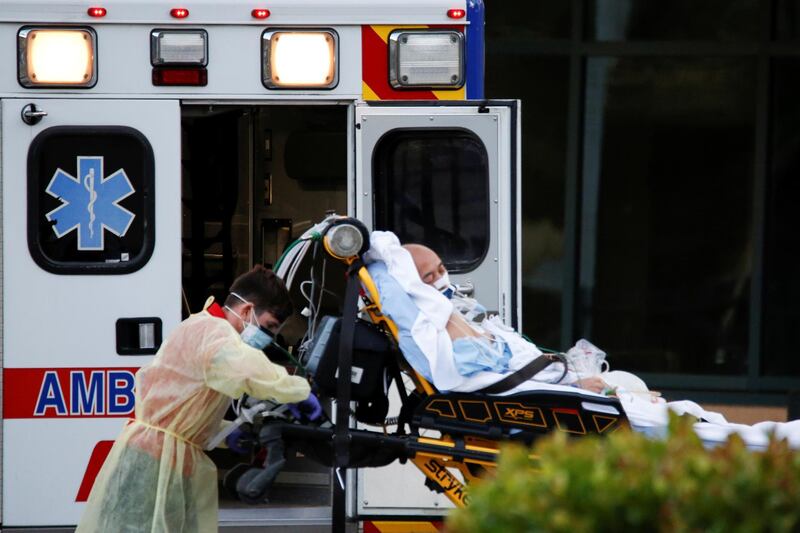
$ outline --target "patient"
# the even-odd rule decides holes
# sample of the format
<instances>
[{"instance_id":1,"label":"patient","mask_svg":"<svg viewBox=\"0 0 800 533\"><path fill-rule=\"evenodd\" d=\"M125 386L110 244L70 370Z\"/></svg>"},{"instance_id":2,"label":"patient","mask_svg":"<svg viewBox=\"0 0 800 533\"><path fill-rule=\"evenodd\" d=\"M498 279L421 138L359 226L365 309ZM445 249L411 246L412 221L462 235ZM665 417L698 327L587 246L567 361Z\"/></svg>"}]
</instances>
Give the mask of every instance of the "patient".
<instances>
[{"instance_id":1,"label":"patient","mask_svg":"<svg viewBox=\"0 0 800 533\"><path fill-rule=\"evenodd\" d=\"M488 316L485 309L475 300L453 292L440 258L431 250L419 245L402 246L394 233L374 230L370 238L370 248L363 258L380 296L381 310L398 327L398 345L410 366L441 392L471 393L480 391L512 374L543 354L539 349L503 323L497 316ZM591 398L608 383L615 385L615 395L634 430L656 435L666 428L670 411L695 417L694 430L707 446L720 443L733 433L739 434L750 449L767 449L770 433L789 439L791 448L800 449L800 420L785 423L764 422L750 426L730 423L721 414L708 411L690 400L668 402L649 391L642 380L630 373L618 371L605 372L599 377L584 379L571 368L564 377L564 365L556 362L502 395L539 391L565 392L570 389L564 385L575 385L583 388L581 395Z\"/></svg>"},{"instance_id":2,"label":"patient","mask_svg":"<svg viewBox=\"0 0 800 533\"><path fill-rule=\"evenodd\" d=\"M493 329L487 323L486 309L475 300L456 293L450 284L448 273L440 257L428 247L418 244L408 244L403 246L411 255L421 280L451 299L454 308L445 328L453 343L453 348L456 354L469 353L468 361L461 361L461 367L472 365L477 371L476 360L486 366L481 369L499 372L509 372L508 364L511 354L507 344L486 329ZM569 373L566 380L558 382L572 385L595 392L603 392L608 386L600 377L594 376L580 378Z\"/></svg>"}]
</instances>

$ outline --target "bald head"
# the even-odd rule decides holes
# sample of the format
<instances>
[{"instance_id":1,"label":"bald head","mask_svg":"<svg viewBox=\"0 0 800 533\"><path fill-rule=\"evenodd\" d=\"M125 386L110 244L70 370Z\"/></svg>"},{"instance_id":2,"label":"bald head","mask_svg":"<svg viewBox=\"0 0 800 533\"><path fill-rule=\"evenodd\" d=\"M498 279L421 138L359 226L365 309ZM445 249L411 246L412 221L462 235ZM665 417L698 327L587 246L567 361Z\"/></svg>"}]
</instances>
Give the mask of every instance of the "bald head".
<instances>
[{"instance_id":1,"label":"bald head","mask_svg":"<svg viewBox=\"0 0 800 533\"><path fill-rule=\"evenodd\" d=\"M440 257L432 250L424 245L416 244L407 244L403 246L411 255L421 279L425 284L434 285L447 271Z\"/></svg>"}]
</instances>

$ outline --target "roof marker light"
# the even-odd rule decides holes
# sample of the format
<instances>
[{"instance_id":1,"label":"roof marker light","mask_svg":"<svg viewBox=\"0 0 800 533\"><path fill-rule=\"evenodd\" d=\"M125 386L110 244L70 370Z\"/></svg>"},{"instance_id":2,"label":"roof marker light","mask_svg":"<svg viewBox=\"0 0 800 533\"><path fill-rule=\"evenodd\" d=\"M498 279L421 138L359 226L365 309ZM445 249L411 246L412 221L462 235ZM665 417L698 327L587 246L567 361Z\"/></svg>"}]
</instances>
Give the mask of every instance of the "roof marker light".
<instances>
[{"instance_id":1,"label":"roof marker light","mask_svg":"<svg viewBox=\"0 0 800 533\"><path fill-rule=\"evenodd\" d=\"M188 17L189 13L188 9L182 8L174 8L170 10L170 15L174 18L178 18L180 19Z\"/></svg>"},{"instance_id":2,"label":"roof marker light","mask_svg":"<svg viewBox=\"0 0 800 533\"><path fill-rule=\"evenodd\" d=\"M103 17L107 14L107 10L105 8L101 7L90 7L87 11L88 15L92 17L98 18Z\"/></svg>"},{"instance_id":3,"label":"roof marker light","mask_svg":"<svg viewBox=\"0 0 800 533\"><path fill-rule=\"evenodd\" d=\"M466 13L465 10L461 9L451 9L447 11L447 16L450 18L456 19L460 19L464 17Z\"/></svg>"},{"instance_id":4,"label":"roof marker light","mask_svg":"<svg viewBox=\"0 0 800 533\"><path fill-rule=\"evenodd\" d=\"M265 19L269 17L271 13L268 9L253 9L251 12L252 17L256 19Z\"/></svg>"}]
</instances>

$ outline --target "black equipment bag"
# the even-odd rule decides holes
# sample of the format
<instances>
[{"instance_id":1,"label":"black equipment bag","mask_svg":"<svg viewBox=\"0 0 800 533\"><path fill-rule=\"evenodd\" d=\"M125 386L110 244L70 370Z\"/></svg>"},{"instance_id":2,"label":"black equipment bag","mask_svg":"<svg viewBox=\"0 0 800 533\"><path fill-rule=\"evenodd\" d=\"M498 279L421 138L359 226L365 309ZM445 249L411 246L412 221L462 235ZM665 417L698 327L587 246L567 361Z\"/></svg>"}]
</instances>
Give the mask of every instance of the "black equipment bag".
<instances>
[{"instance_id":1,"label":"black equipment bag","mask_svg":"<svg viewBox=\"0 0 800 533\"><path fill-rule=\"evenodd\" d=\"M355 324L352 364L351 395L352 400L360 402L374 402L386 398L385 386L387 385L387 367L394 362L393 346L385 334L377 325L358 319ZM320 320L310 347L307 351L306 366L321 392L329 396L336 397L339 342L342 318L327 316Z\"/></svg>"}]
</instances>

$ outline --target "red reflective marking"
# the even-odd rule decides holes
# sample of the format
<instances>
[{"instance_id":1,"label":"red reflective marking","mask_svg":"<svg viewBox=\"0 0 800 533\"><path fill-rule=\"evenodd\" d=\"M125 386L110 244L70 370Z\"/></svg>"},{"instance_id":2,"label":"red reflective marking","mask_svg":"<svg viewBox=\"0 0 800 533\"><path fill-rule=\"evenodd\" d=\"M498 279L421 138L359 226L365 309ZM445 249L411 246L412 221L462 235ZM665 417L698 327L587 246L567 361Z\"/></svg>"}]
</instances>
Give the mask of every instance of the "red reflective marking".
<instances>
[{"instance_id":1,"label":"red reflective marking","mask_svg":"<svg viewBox=\"0 0 800 533\"><path fill-rule=\"evenodd\" d=\"M447 16L450 18L459 19L464 17L466 13L465 10L461 9L451 9L447 11Z\"/></svg>"},{"instance_id":2,"label":"red reflective marking","mask_svg":"<svg viewBox=\"0 0 800 533\"><path fill-rule=\"evenodd\" d=\"M364 25L362 29L362 79L375 93L382 100L402 99L415 100L436 100L437 98L433 92L428 90L394 90L389 83L388 78L389 74L388 65L388 46L383 40L370 26Z\"/></svg>"},{"instance_id":3,"label":"red reflective marking","mask_svg":"<svg viewBox=\"0 0 800 533\"><path fill-rule=\"evenodd\" d=\"M252 17L258 19L265 19L269 17L271 12L267 9L253 9L251 12Z\"/></svg>"},{"instance_id":4,"label":"red reflective marking","mask_svg":"<svg viewBox=\"0 0 800 533\"><path fill-rule=\"evenodd\" d=\"M106 459L115 441L99 441L95 446L90 457L89 462L86 468L84 476L75 499L76 502L85 502L88 498L96 478Z\"/></svg>"},{"instance_id":5,"label":"red reflective marking","mask_svg":"<svg viewBox=\"0 0 800 533\"><path fill-rule=\"evenodd\" d=\"M363 521L363 533L385 533L381 526L386 526L385 532L398 530L409 531L426 531L429 529L422 527L423 524L431 526L439 531L445 531L444 521L393 521L395 520L379 521Z\"/></svg>"},{"instance_id":6,"label":"red reflective marking","mask_svg":"<svg viewBox=\"0 0 800 533\"><path fill-rule=\"evenodd\" d=\"M3 372L3 415L4 419L32 418L35 408L45 369L23 369L5 368Z\"/></svg>"},{"instance_id":7,"label":"red reflective marking","mask_svg":"<svg viewBox=\"0 0 800 533\"><path fill-rule=\"evenodd\" d=\"M189 13L188 9L182 8L174 8L170 10L170 15L175 18L184 18L188 17Z\"/></svg>"},{"instance_id":8,"label":"red reflective marking","mask_svg":"<svg viewBox=\"0 0 800 533\"><path fill-rule=\"evenodd\" d=\"M577 409L565 408L551 408L552 412L557 413L569 414L571 415L580 416L579 412Z\"/></svg>"},{"instance_id":9,"label":"red reflective marking","mask_svg":"<svg viewBox=\"0 0 800 533\"><path fill-rule=\"evenodd\" d=\"M112 414L76 414L70 413L71 387L71 372L82 371L87 379L92 372L125 371L135 374L138 368L134 367L124 368L3 368L3 419L39 419L62 418L122 418L130 416L130 413ZM35 415L36 404L47 372L55 373L60 384L61 394L67 409L67 414L59 415L53 408L49 408L41 415ZM106 382L105 398L106 412L108 409L108 383Z\"/></svg>"},{"instance_id":10,"label":"red reflective marking","mask_svg":"<svg viewBox=\"0 0 800 533\"><path fill-rule=\"evenodd\" d=\"M203 68L154 68L152 75L152 84L158 86L203 86L207 85L207 71Z\"/></svg>"},{"instance_id":11,"label":"red reflective marking","mask_svg":"<svg viewBox=\"0 0 800 533\"><path fill-rule=\"evenodd\" d=\"M87 12L89 16L94 17L103 17L107 14L107 10L105 8L101 7L90 7Z\"/></svg>"}]
</instances>

